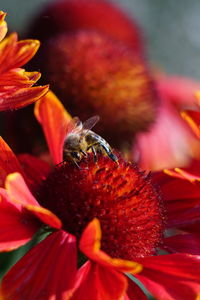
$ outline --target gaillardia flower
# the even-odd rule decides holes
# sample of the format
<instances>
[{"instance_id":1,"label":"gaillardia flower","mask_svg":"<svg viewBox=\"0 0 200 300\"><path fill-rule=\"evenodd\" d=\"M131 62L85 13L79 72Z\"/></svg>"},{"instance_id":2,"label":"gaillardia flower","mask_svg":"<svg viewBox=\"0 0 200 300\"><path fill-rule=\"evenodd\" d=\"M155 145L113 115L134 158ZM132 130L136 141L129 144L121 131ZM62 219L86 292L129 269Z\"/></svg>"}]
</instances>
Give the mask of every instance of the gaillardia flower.
<instances>
[{"instance_id":1,"label":"gaillardia flower","mask_svg":"<svg viewBox=\"0 0 200 300\"><path fill-rule=\"evenodd\" d=\"M69 127L70 117L61 104L50 92L41 100L37 102L35 110L36 117L42 125L55 167L51 170L47 164L29 155L22 155L17 158L5 142L1 140L0 162L2 183L5 181L5 188L0 189L1 198L0 207L0 251L7 251L18 247L31 239L33 235L42 225L46 225L46 229L49 235L28 252L3 278L0 291L2 299L68 299L121 300L148 299L138 285L122 273L128 273L140 280L151 293L159 299L196 299L200 292L200 257L188 254L155 255L163 237L162 232L164 228L163 211L158 191L154 187L150 177L138 170L136 166L119 158L118 165L107 156L99 155L97 163L94 162L93 155L89 154L79 162L79 168L72 162L62 162L63 142ZM77 267L77 245L79 249L78 270Z\"/></svg>"},{"instance_id":2,"label":"gaillardia flower","mask_svg":"<svg viewBox=\"0 0 200 300\"><path fill-rule=\"evenodd\" d=\"M6 14L0 11L0 111L17 109L32 103L40 98L48 92L48 86L42 86L32 87L38 80L41 76L39 72L27 72L23 69L21 67L29 61L35 54L39 47L39 41L35 40L26 40L18 41L16 32L5 38L4 37L7 31L6 23L4 20Z\"/></svg>"}]
</instances>

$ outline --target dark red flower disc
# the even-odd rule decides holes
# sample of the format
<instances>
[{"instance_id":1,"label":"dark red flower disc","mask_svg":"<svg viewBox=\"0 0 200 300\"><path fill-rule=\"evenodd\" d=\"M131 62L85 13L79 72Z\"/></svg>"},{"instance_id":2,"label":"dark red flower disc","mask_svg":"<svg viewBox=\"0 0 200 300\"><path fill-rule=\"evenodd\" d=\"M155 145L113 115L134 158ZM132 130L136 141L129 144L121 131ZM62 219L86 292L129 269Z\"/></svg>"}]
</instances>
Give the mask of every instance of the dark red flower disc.
<instances>
[{"instance_id":1,"label":"dark red flower disc","mask_svg":"<svg viewBox=\"0 0 200 300\"><path fill-rule=\"evenodd\" d=\"M64 229L79 238L83 230L89 222L96 216L100 221L102 232L102 249L107 253L113 257L133 260L136 257L142 257L153 254L161 240L163 227L163 221L159 196L151 182L151 178L143 172L139 171L137 166L126 162L120 158L118 164L114 162L109 158L104 156L99 156L97 164L94 162L93 155L89 153L89 156L81 160L79 169L75 164L66 162L57 166L54 170L42 184L38 193L40 203L45 207L51 210L62 220Z\"/></svg>"}]
</instances>

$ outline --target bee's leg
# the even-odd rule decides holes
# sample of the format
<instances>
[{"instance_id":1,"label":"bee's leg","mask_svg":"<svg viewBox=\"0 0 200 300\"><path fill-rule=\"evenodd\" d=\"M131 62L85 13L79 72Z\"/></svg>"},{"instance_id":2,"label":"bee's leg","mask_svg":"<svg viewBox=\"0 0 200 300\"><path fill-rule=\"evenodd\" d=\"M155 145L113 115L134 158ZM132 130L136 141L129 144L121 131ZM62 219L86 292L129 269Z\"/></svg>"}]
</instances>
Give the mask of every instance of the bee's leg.
<instances>
[{"instance_id":1,"label":"bee's leg","mask_svg":"<svg viewBox=\"0 0 200 300\"><path fill-rule=\"evenodd\" d=\"M82 154L86 157L87 157L87 152L85 152L85 151L81 149L82 150L80 150Z\"/></svg>"},{"instance_id":2,"label":"bee's leg","mask_svg":"<svg viewBox=\"0 0 200 300\"><path fill-rule=\"evenodd\" d=\"M103 145L101 145L104 150L110 159L117 163L118 161L118 160L117 156L113 153L112 152L112 151Z\"/></svg>"},{"instance_id":3,"label":"bee's leg","mask_svg":"<svg viewBox=\"0 0 200 300\"><path fill-rule=\"evenodd\" d=\"M94 162L97 163L97 155L96 150L94 146L91 147L94 159Z\"/></svg>"}]
</instances>

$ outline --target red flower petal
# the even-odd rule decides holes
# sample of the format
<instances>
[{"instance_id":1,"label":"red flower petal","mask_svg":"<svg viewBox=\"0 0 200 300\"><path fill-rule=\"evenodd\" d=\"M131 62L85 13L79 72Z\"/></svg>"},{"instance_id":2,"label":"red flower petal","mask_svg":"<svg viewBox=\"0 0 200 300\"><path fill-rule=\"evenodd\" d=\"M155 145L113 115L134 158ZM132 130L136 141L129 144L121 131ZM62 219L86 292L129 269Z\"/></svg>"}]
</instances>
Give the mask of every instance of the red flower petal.
<instances>
[{"instance_id":1,"label":"red flower petal","mask_svg":"<svg viewBox=\"0 0 200 300\"><path fill-rule=\"evenodd\" d=\"M7 14L2 11L0 11L0 41L4 38L7 32L7 25L5 21L4 20L6 15Z\"/></svg>"},{"instance_id":2,"label":"red flower petal","mask_svg":"<svg viewBox=\"0 0 200 300\"><path fill-rule=\"evenodd\" d=\"M60 163L63 159L63 147L64 139L66 135L67 131L67 125L71 119L71 116L65 110L63 105L59 101L57 97L50 91L42 100L37 102L35 106L35 115L37 119L41 124L50 150L53 161L56 164Z\"/></svg>"},{"instance_id":3,"label":"red flower petal","mask_svg":"<svg viewBox=\"0 0 200 300\"><path fill-rule=\"evenodd\" d=\"M18 172L24 175L23 169L22 168L17 158L10 148L3 139L4 138L0 137L0 186L3 186L4 184L5 179L7 175L14 172Z\"/></svg>"},{"instance_id":4,"label":"red flower petal","mask_svg":"<svg viewBox=\"0 0 200 300\"><path fill-rule=\"evenodd\" d=\"M59 231L52 234L32 249L7 273L2 282L1 291L1 295L3 299L29 299L33 300L46 299L55 299L64 300L71 299L74 278L76 271L76 242L73 236L63 231Z\"/></svg>"},{"instance_id":5,"label":"red flower petal","mask_svg":"<svg viewBox=\"0 0 200 300\"><path fill-rule=\"evenodd\" d=\"M164 243L163 248L168 251L172 253L178 252L182 253L186 253L194 255L200 255L200 234L180 234L178 235L172 236L164 239ZM197 226L198 229L199 227L199 225L195 225Z\"/></svg>"},{"instance_id":6,"label":"red flower petal","mask_svg":"<svg viewBox=\"0 0 200 300\"><path fill-rule=\"evenodd\" d=\"M183 111L181 115L182 115L183 119L188 123L198 138L200 138L200 112L196 111L186 110L188 111Z\"/></svg>"},{"instance_id":7,"label":"red flower petal","mask_svg":"<svg viewBox=\"0 0 200 300\"><path fill-rule=\"evenodd\" d=\"M192 157L199 156L199 152L200 146L199 141L195 137L188 126L183 121L173 107L171 107L168 105L163 105L160 109L158 117L155 123L147 133L142 133L137 136L136 145L134 148L134 153L137 159L139 155L139 162L142 169L147 169L156 171L161 170L167 168L171 168L183 166L187 165Z\"/></svg>"},{"instance_id":8,"label":"red flower petal","mask_svg":"<svg viewBox=\"0 0 200 300\"><path fill-rule=\"evenodd\" d=\"M54 227L55 228L60 228L61 226L61 221L50 211L40 206L29 190L22 176L18 173L14 173L7 176L5 185L9 196L12 200L13 201L20 204L35 215L43 222L50 226Z\"/></svg>"},{"instance_id":9,"label":"red flower petal","mask_svg":"<svg viewBox=\"0 0 200 300\"><path fill-rule=\"evenodd\" d=\"M126 300L148 300L148 298L144 293L140 287L133 281L130 279L128 279L128 285L127 296L123 299Z\"/></svg>"},{"instance_id":10,"label":"red flower petal","mask_svg":"<svg viewBox=\"0 0 200 300\"><path fill-rule=\"evenodd\" d=\"M19 247L23 245L28 242L40 227L40 222L28 211L23 209L22 205L15 203L11 202L5 190L1 188L0 193L1 198L0 201L0 251L9 251Z\"/></svg>"},{"instance_id":11,"label":"red flower petal","mask_svg":"<svg viewBox=\"0 0 200 300\"><path fill-rule=\"evenodd\" d=\"M101 245L100 243L101 237L101 233L100 224L98 220L99 219L93 219L95 220L91 221L84 231L80 240L80 250L88 257L92 260L96 262L97 262L105 267L112 268L117 271L133 273L134 274L139 272L142 270L142 266L140 264L130 261L119 259L112 258L100 249Z\"/></svg>"},{"instance_id":12,"label":"red flower petal","mask_svg":"<svg viewBox=\"0 0 200 300\"><path fill-rule=\"evenodd\" d=\"M200 185L192 183L189 181L184 179L174 178L166 175L162 173L158 173L160 174L154 176L155 182L160 183L160 187L162 191L162 197L165 202L166 211L167 215L167 227L180 227L187 226L196 222L199 223L200 207Z\"/></svg>"},{"instance_id":13,"label":"red flower petal","mask_svg":"<svg viewBox=\"0 0 200 300\"><path fill-rule=\"evenodd\" d=\"M21 154L23 155L19 155L18 158L25 173L28 179L29 186L31 187L31 190L34 190L38 188L38 187L41 183L46 177L49 174L50 170L50 165L45 162L31 155L27 154Z\"/></svg>"},{"instance_id":14,"label":"red flower petal","mask_svg":"<svg viewBox=\"0 0 200 300\"><path fill-rule=\"evenodd\" d=\"M89 261L84 264L77 274L77 283L76 290L71 300L89 300L87 299L96 300L114 300L112 299L118 300L122 299L126 291L127 287L127 280L125 276L114 270L98 264Z\"/></svg>"},{"instance_id":15,"label":"red flower petal","mask_svg":"<svg viewBox=\"0 0 200 300\"><path fill-rule=\"evenodd\" d=\"M168 76L161 74L162 75L158 77L156 81L158 90L160 95L167 101L176 105L179 109L184 106L191 106L191 105L195 106L195 92L199 90L200 88L200 82L193 80L189 78L178 76Z\"/></svg>"},{"instance_id":16,"label":"red flower petal","mask_svg":"<svg viewBox=\"0 0 200 300\"><path fill-rule=\"evenodd\" d=\"M47 93L49 89L48 85L44 86L39 86L27 88L21 88L19 89L15 87L15 88L6 92L0 93L0 111L18 109L33 103L35 102Z\"/></svg>"},{"instance_id":17,"label":"red flower petal","mask_svg":"<svg viewBox=\"0 0 200 300\"><path fill-rule=\"evenodd\" d=\"M161 300L181 300L185 299L190 300L196 299L200 292L200 256L195 256L184 254L172 254L170 255L165 255L152 257L148 257L143 259L137 260L142 264L144 268L141 273L136 276L153 295L157 298Z\"/></svg>"}]
</instances>

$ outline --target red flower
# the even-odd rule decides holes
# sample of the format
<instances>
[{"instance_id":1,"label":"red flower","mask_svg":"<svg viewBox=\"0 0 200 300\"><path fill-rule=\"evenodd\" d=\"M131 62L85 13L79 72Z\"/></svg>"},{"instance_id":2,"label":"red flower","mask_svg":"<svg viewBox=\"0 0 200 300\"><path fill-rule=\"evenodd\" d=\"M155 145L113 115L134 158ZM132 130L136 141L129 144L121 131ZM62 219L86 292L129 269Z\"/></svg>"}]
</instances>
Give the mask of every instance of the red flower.
<instances>
[{"instance_id":1,"label":"red flower","mask_svg":"<svg viewBox=\"0 0 200 300\"><path fill-rule=\"evenodd\" d=\"M100 156L96 165L91 154L80 162L80 169L69 163L62 163L55 167L53 171L49 170L45 163L26 155L20 157L20 162L6 144L2 140L1 148L3 155L0 162L0 167L5 171L1 173L3 182L7 172L19 172L24 174L25 181L19 173L9 174L5 182L5 189L1 187L0 218L0 245L1 251L7 251L21 245L32 238L33 234L44 224L48 225L48 236L25 255L8 273L3 279L1 287L1 298L6 299L49 299L53 297L60 299L125 299L146 299L146 297L136 284L126 277L123 273L129 273L137 277L154 296L160 299L195 299L200 291L200 256L185 254L175 254L156 256L150 256L155 250L161 239L161 232L163 228L162 214L158 194L154 188L149 177L142 173L135 167L119 158L118 166L107 157ZM35 113L43 127L53 160L56 164L62 162L62 146L70 118L56 98L50 93L41 101L37 102ZM82 265L77 271L76 266L76 238L79 243L79 248L82 254L79 258ZM68 233L68 229L73 232Z\"/></svg>"},{"instance_id":2,"label":"red flower","mask_svg":"<svg viewBox=\"0 0 200 300\"><path fill-rule=\"evenodd\" d=\"M48 90L48 86L42 86L32 87L38 80L41 76L39 72L27 72L20 67L28 62L35 54L39 46L39 42L36 40L26 40L18 41L16 33L11 34L8 38L3 39L6 33L7 29L6 23L4 20L6 14L0 11L0 111L7 110L11 110L23 107L34 102L46 94Z\"/></svg>"}]
</instances>

